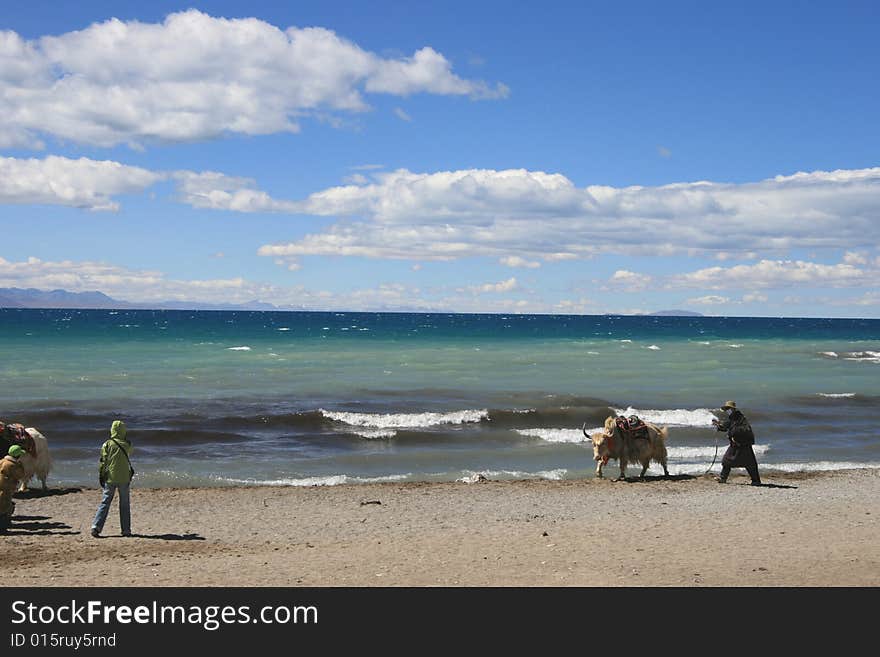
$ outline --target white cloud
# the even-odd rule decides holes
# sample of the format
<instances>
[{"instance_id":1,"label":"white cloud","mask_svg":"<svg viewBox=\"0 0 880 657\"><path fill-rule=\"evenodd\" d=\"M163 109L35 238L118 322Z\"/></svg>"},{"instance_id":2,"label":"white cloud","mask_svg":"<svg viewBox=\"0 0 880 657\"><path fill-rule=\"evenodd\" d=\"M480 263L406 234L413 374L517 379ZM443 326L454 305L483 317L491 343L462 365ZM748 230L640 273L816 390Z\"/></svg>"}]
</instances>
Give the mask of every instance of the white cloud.
<instances>
[{"instance_id":1,"label":"white cloud","mask_svg":"<svg viewBox=\"0 0 880 657\"><path fill-rule=\"evenodd\" d=\"M623 289L625 291L638 291L643 290L652 282L652 277L647 275L637 273L626 270L617 270L608 281L612 287Z\"/></svg>"},{"instance_id":2,"label":"white cloud","mask_svg":"<svg viewBox=\"0 0 880 657\"><path fill-rule=\"evenodd\" d=\"M488 283L481 285L469 287L469 289L474 292L481 293L504 293L512 291L518 288L518 284L516 278L513 277L497 283Z\"/></svg>"},{"instance_id":3,"label":"white cloud","mask_svg":"<svg viewBox=\"0 0 880 657\"><path fill-rule=\"evenodd\" d=\"M744 260L755 260L758 256L755 252L751 251L745 252L732 252L722 251L715 254L714 258L720 261L735 260L733 259Z\"/></svg>"},{"instance_id":4,"label":"white cloud","mask_svg":"<svg viewBox=\"0 0 880 657\"><path fill-rule=\"evenodd\" d=\"M768 301L768 297L763 294L754 292L743 295L742 299L743 303L751 303L760 302L762 303Z\"/></svg>"},{"instance_id":5,"label":"white cloud","mask_svg":"<svg viewBox=\"0 0 880 657\"><path fill-rule=\"evenodd\" d=\"M198 173L186 171L175 172L172 176L178 183L179 198L182 202L197 208L228 210L240 212L296 212L299 206L296 202L275 200L266 193L255 188L255 181L245 178L230 177L216 172L204 172Z\"/></svg>"},{"instance_id":6,"label":"white cloud","mask_svg":"<svg viewBox=\"0 0 880 657\"><path fill-rule=\"evenodd\" d=\"M666 158L670 158L672 154L670 150L663 146L657 146L657 152L661 157Z\"/></svg>"},{"instance_id":7,"label":"white cloud","mask_svg":"<svg viewBox=\"0 0 880 657\"><path fill-rule=\"evenodd\" d=\"M48 156L43 159L25 159L0 157L0 204L44 204L69 206L94 210L117 210L120 204L112 198L124 194L140 194L162 180L173 180L177 183L178 200L194 207L241 212L281 212L288 213L300 211L300 203L277 200L257 188L255 181L214 172L177 171L173 172L152 171L111 161L101 161L84 158L74 159L57 156Z\"/></svg>"},{"instance_id":8,"label":"white cloud","mask_svg":"<svg viewBox=\"0 0 880 657\"><path fill-rule=\"evenodd\" d=\"M731 267L713 267L670 277L668 286L672 288L689 287L708 289L761 288L778 288L794 286L817 286L840 287L867 285L876 285L878 280L878 272L856 268L852 265L843 263L832 265L801 261L762 260L754 265L739 265Z\"/></svg>"},{"instance_id":9,"label":"white cloud","mask_svg":"<svg viewBox=\"0 0 880 657\"><path fill-rule=\"evenodd\" d=\"M0 33L0 146L38 146L41 133L98 147L155 140L182 141L205 139L232 133L255 135L298 131L300 118L310 114L363 111L369 108L363 95L377 93L405 96L418 93L467 96L474 99L506 97L508 87L459 78L444 55L427 46L402 59L385 59L321 27L282 29L256 18L234 19L216 18L193 9L168 15L162 23L123 22L114 18L78 31L27 41L11 30Z\"/></svg>"},{"instance_id":10,"label":"white cloud","mask_svg":"<svg viewBox=\"0 0 880 657\"><path fill-rule=\"evenodd\" d=\"M713 295L704 296L689 299L685 302L688 304L701 305L718 305L731 303L728 297Z\"/></svg>"},{"instance_id":11,"label":"white cloud","mask_svg":"<svg viewBox=\"0 0 880 657\"><path fill-rule=\"evenodd\" d=\"M60 205L99 210L116 210L119 204L111 198L119 194L139 193L166 177L164 173L158 173L109 161L98 161L81 158L76 160L55 156L49 156L43 159L21 159L0 157L0 204L43 204Z\"/></svg>"},{"instance_id":12,"label":"white cloud","mask_svg":"<svg viewBox=\"0 0 880 657\"><path fill-rule=\"evenodd\" d=\"M844 254L843 261L845 264L854 265L868 265L868 257L864 253L858 252L853 252L849 251Z\"/></svg>"},{"instance_id":13,"label":"white cloud","mask_svg":"<svg viewBox=\"0 0 880 657\"><path fill-rule=\"evenodd\" d=\"M846 248L880 240L880 168L848 171L816 172L741 184L700 182L671 184L660 187L577 187L564 175L524 170L463 170L425 174L404 170L375 174L373 184L330 188L313 194L298 205L307 214L355 219L293 242L267 245L260 251L265 255L337 254L379 258L451 259L465 257L523 258L530 261L587 258L602 253L638 255L730 255L731 241L737 243L739 258L752 258L756 253L797 248Z\"/></svg>"},{"instance_id":14,"label":"white cloud","mask_svg":"<svg viewBox=\"0 0 880 657\"><path fill-rule=\"evenodd\" d=\"M499 259L502 265L514 268L529 268L533 269L542 267L540 262L527 260L518 256L510 256Z\"/></svg>"},{"instance_id":15,"label":"white cloud","mask_svg":"<svg viewBox=\"0 0 880 657\"><path fill-rule=\"evenodd\" d=\"M412 122L412 118L401 108L397 107L393 111L396 116L402 120L406 122Z\"/></svg>"}]
</instances>

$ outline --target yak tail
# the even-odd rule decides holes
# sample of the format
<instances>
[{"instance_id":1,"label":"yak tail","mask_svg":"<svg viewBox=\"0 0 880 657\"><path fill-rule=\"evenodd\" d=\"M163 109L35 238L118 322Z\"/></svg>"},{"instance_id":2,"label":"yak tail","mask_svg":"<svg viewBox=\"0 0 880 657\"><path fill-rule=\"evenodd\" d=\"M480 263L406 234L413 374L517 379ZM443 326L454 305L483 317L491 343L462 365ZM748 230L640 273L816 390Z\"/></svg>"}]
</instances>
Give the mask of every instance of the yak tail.
<instances>
[{"instance_id":1,"label":"yak tail","mask_svg":"<svg viewBox=\"0 0 880 657\"><path fill-rule=\"evenodd\" d=\"M659 435L661 439L661 440L665 442L668 438L669 433L668 429L669 428L664 426L659 428Z\"/></svg>"}]
</instances>

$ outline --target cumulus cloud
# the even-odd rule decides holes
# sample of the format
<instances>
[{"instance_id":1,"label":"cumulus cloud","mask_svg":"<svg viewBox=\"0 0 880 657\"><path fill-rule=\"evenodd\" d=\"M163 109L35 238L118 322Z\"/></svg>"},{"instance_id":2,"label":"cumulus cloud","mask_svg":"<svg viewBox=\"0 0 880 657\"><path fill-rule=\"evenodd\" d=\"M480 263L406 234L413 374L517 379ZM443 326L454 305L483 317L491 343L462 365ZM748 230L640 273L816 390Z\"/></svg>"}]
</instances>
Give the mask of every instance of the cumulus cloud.
<instances>
[{"instance_id":1,"label":"cumulus cloud","mask_svg":"<svg viewBox=\"0 0 880 657\"><path fill-rule=\"evenodd\" d=\"M542 264L539 262L527 260L518 256L510 256L499 259L502 265L514 268L539 268Z\"/></svg>"},{"instance_id":2,"label":"cumulus cloud","mask_svg":"<svg viewBox=\"0 0 880 657\"><path fill-rule=\"evenodd\" d=\"M313 27L282 29L256 18L234 19L216 18L194 9L168 15L161 24L111 19L77 31L27 41L11 30L0 33L0 146L40 146L40 135L50 135L75 142L101 146L157 140L174 142L212 138L228 133L255 135L299 131L302 117L315 113L360 112L369 109L364 94L410 95L420 93L466 96L474 99L503 98L510 92L506 86L456 76L448 59L428 46L407 57L388 59L368 51L328 29Z\"/></svg>"},{"instance_id":3,"label":"cumulus cloud","mask_svg":"<svg viewBox=\"0 0 880 657\"><path fill-rule=\"evenodd\" d=\"M119 195L141 193L162 180L175 183L178 201L198 208L240 212L263 212L340 217L340 222L292 242L261 245L257 253L292 263L305 256L326 255L430 261L448 261L468 257L492 258L509 267L538 268L541 263L590 258L602 254L645 256L736 254L747 259L764 250L798 247L845 248L843 263L828 265L803 261L763 259L754 264L709 268L667 279L667 286L715 289L740 285L748 289L807 284L833 286L876 285L878 260L856 245L880 242L880 169L805 174L744 185L693 183L650 188L577 187L563 175L523 170L470 170L418 175L405 170L360 176L358 183L327 189L300 200L277 199L260 189L256 180L208 171L152 171L115 162L49 156L43 159L0 158L0 204L55 204L99 210L116 210ZM655 282L644 274L621 269L608 283L637 291ZM731 233L742 250L730 252Z\"/></svg>"},{"instance_id":4,"label":"cumulus cloud","mask_svg":"<svg viewBox=\"0 0 880 657\"><path fill-rule=\"evenodd\" d=\"M591 257L603 253L638 255L722 255L752 258L756 253L797 248L845 248L880 240L880 168L859 170L805 173L742 184L702 182L679 183L656 187L578 187L564 175L524 170L465 170L418 174L405 170L375 174L370 184L337 186L315 193L301 202L298 209L308 214L349 220L293 242L264 245L262 255L353 255L378 258L448 259L478 256L504 258L517 257L534 262ZM739 250L731 252L732 241Z\"/></svg>"},{"instance_id":5,"label":"cumulus cloud","mask_svg":"<svg viewBox=\"0 0 880 657\"><path fill-rule=\"evenodd\" d=\"M637 273L626 270L617 270L609 280L609 284L613 287L622 289L625 291L640 291L645 289L652 281L652 277L647 275Z\"/></svg>"},{"instance_id":6,"label":"cumulus cloud","mask_svg":"<svg viewBox=\"0 0 880 657\"><path fill-rule=\"evenodd\" d=\"M868 265L868 259L867 255L861 252L853 252L849 251L844 254L843 261L845 264L854 265Z\"/></svg>"},{"instance_id":7,"label":"cumulus cloud","mask_svg":"<svg viewBox=\"0 0 880 657\"><path fill-rule=\"evenodd\" d=\"M256 182L250 179L230 176L215 172L203 172L177 171L170 176L178 182L179 200L194 207L242 212L297 212L300 206L295 202L275 200L265 192L255 188Z\"/></svg>"},{"instance_id":8,"label":"cumulus cloud","mask_svg":"<svg viewBox=\"0 0 880 657\"><path fill-rule=\"evenodd\" d=\"M73 159L57 156L48 156L42 159L25 159L0 157L0 204L40 204L69 206L93 210L118 210L119 204L113 197L125 194L137 194L164 180L171 180L176 183L179 201L197 208L243 212L277 212L290 213L300 211L300 203L276 200L256 187L256 182L250 179L230 176L215 172L167 171L152 171L111 161L101 161L85 158Z\"/></svg>"},{"instance_id":9,"label":"cumulus cloud","mask_svg":"<svg viewBox=\"0 0 880 657\"><path fill-rule=\"evenodd\" d=\"M685 303L697 305L718 305L730 303L730 299L727 297L715 295L709 295L688 299Z\"/></svg>"},{"instance_id":10,"label":"cumulus cloud","mask_svg":"<svg viewBox=\"0 0 880 657\"><path fill-rule=\"evenodd\" d=\"M830 265L805 261L777 260L762 260L754 265L739 265L732 267L713 267L670 277L668 286L674 288L732 289L737 288L781 288L795 286L811 286L842 287L876 285L879 279L877 271L861 269L845 263Z\"/></svg>"},{"instance_id":11,"label":"cumulus cloud","mask_svg":"<svg viewBox=\"0 0 880 657\"><path fill-rule=\"evenodd\" d=\"M395 115L402 120L406 122L412 122L412 118L401 108L398 107L393 110Z\"/></svg>"},{"instance_id":12,"label":"cumulus cloud","mask_svg":"<svg viewBox=\"0 0 880 657\"><path fill-rule=\"evenodd\" d=\"M496 283L488 283L477 286L472 286L470 289L475 292L480 293L505 293L515 290L518 286L516 278L512 277L512 278Z\"/></svg>"},{"instance_id":13,"label":"cumulus cloud","mask_svg":"<svg viewBox=\"0 0 880 657\"><path fill-rule=\"evenodd\" d=\"M111 198L122 194L139 193L166 177L164 173L159 173L110 161L98 161L82 158L76 160L57 156L49 156L43 159L21 159L0 157L0 204L41 204L60 205L97 210L118 210L118 203Z\"/></svg>"}]
</instances>

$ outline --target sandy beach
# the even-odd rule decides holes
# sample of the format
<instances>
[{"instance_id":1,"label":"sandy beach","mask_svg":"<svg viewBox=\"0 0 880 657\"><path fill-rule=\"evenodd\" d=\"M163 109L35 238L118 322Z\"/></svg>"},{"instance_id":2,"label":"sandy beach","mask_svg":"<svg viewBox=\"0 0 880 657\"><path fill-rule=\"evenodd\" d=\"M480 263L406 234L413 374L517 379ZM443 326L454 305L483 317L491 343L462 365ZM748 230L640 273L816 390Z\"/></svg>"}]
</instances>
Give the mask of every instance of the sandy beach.
<instances>
[{"instance_id":1,"label":"sandy beach","mask_svg":"<svg viewBox=\"0 0 880 657\"><path fill-rule=\"evenodd\" d=\"M500 586L799 587L877 586L880 582L880 470L860 470L813 473L764 473L764 487L749 487L747 477L736 471L727 485L718 485L711 476L645 480L489 481L474 483L394 483L306 487L253 487L132 489L133 538L120 537L116 501L101 539L89 536L90 522L100 498L98 489L50 489L19 494L13 526L1 539L5 557L0 567L4 584L15 586Z\"/></svg>"}]
</instances>

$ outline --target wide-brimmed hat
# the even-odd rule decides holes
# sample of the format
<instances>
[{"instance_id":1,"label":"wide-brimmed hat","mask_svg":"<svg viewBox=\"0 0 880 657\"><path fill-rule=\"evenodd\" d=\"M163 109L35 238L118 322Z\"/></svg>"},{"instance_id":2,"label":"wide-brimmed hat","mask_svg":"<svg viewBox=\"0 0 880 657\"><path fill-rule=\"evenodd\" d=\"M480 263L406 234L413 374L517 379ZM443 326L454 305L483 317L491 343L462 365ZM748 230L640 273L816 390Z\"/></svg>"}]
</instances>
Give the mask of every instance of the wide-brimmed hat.
<instances>
[{"instance_id":1,"label":"wide-brimmed hat","mask_svg":"<svg viewBox=\"0 0 880 657\"><path fill-rule=\"evenodd\" d=\"M13 457L17 458L25 454L25 450L19 445L15 444L10 446L8 450L8 454Z\"/></svg>"},{"instance_id":2,"label":"wide-brimmed hat","mask_svg":"<svg viewBox=\"0 0 880 657\"><path fill-rule=\"evenodd\" d=\"M721 408L722 410L731 409L736 409L736 405L735 401L732 401L728 400L723 404Z\"/></svg>"}]
</instances>

